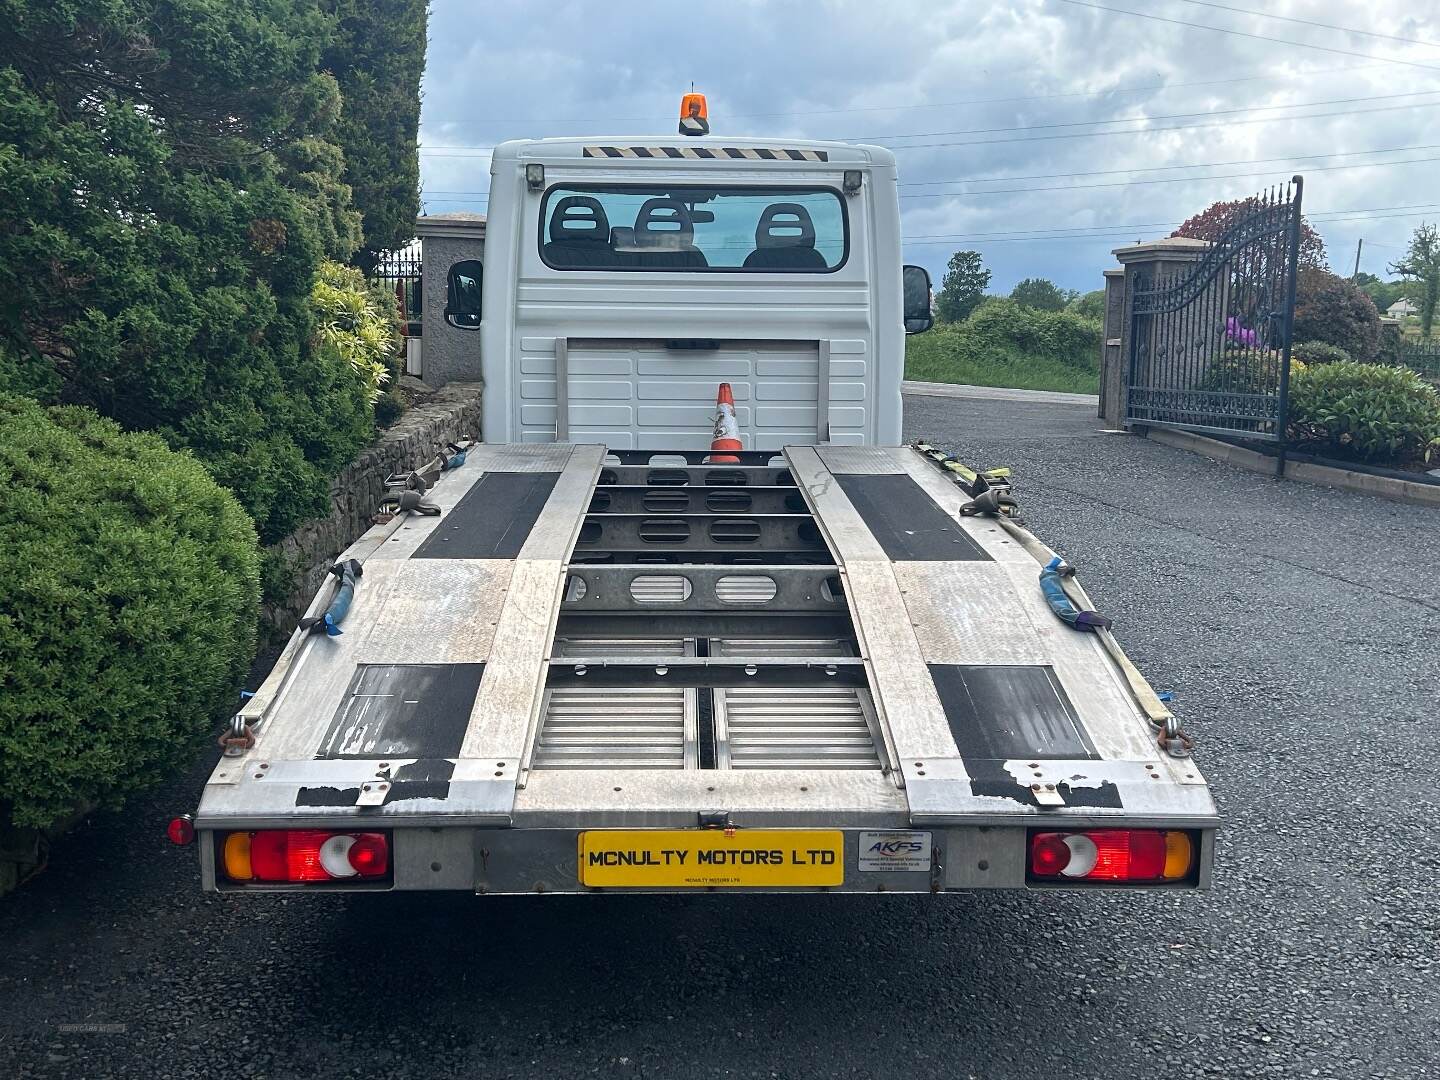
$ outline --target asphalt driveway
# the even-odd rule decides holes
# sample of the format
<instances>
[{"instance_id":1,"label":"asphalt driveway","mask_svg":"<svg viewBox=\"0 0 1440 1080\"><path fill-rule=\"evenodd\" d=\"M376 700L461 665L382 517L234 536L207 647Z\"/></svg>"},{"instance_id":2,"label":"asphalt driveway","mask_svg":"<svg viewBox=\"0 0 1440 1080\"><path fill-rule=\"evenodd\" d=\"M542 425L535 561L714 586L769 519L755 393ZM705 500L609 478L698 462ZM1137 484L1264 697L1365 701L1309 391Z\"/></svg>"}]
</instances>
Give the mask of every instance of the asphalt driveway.
<instances>
[{"instance_id":1,"label":"asphalt driveway","mask_svg":"<svg viewBox=\"0 0 1440 1080\"><path fill-rule=\"evenodd\" d=\"M444 1077L1115 1077L1422 1077L1440 1075L1440 806L1436 761L1440 759L1440 511L1272 480L1129 436L1101 434L1085 403L909 396L906 436L927 436L980 465L1011 464L1024 513L1034 530L1072 560L1129 651L1157 687L1173 690L1225 816L1213 891L1200 895L1071 894L729 899L385 897L224 897L200 895L193 855L165 843L165 817L193 805L210 762L121 815L99 816L55 846L51 870L0 905L0 1075L24 1077Z\"/></svg>"}]
</instances>

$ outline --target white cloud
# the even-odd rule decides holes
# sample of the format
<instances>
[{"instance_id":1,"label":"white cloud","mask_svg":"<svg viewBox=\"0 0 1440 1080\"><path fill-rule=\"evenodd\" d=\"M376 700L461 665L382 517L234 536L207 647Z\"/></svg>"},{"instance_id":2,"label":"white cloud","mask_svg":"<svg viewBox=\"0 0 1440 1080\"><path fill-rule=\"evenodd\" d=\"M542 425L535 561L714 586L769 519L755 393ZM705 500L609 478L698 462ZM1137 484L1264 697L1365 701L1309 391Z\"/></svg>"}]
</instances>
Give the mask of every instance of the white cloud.
<instances>
[{"instance_id":1,"label":"white cloud","mask_svg":"<svg viewBox=\"0 0 1440 1080\"><path fill-rule=\"evenodd\" d=\"M1419 221L1414 210L1369 213L1364 221L1325 220L1326 212L1440 202L1440 162L1361 168L1321 168L1382 160L1440 157L1440 150L1165 171L1164 167L1200 162L1242 162L1440 144L1440 50L1170 1L1096 0L1105 5L1337 49L1434 65L1434 71L1192 29L1049 0L918 2L807 1L550 3L434 1L421 133L424 146L488 146L507 138L565 134L670 131L679 94L693 81L709 97L715 130L780 137L867 138L897 147L903 185L901 193L908 258L939 272L953 249L976 248L996 274L992 287L1003 292L1024 276L1045 276L1068 288L1095 289L1116 245L1169 232L1160 226L1117 231L1113 236L1014 241L1022 231L1177 222L1219 199L1239 197L1298 172L1307 173L1305 205L1328 243L1333 265L1349 270L1357 237L1366 238L1365 269L1381 273ZM1284 0L1264 6L1270 13L1440 42L1440 12L1421 7L1403 18L1357 0ZM422 174L429 210L482 209L489 155L477 150L471 158L422 152ZM1059 128L1055 125L1429 92L1434 95L1309 107L1312 118L1248 124L1273 113L1225 113L1212 118L1152 120L1152 126L1213 125L1146 134L1088 135L1137 123ZM961 185L938 182L985 177L1039 177L1064 173L1104 174L964 185L970 193L928 198Z\"/></svg>"}]
</instances>

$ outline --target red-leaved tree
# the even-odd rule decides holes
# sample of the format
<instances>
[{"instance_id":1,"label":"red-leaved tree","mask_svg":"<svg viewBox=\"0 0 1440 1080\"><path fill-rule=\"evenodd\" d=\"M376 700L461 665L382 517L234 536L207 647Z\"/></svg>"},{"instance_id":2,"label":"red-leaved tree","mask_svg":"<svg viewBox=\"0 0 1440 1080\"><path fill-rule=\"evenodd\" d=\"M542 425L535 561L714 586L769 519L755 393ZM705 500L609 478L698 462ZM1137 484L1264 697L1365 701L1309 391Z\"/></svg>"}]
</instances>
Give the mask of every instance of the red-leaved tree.
<instances>
[{"instance_id":1,"label":"red-leaved tree","mask_svg":"<svg viewBox=\"0 0 1440 1080\"><path fill-rule=\"evenodd\" d=\"M1213 242L1246 213L1256 207L1261 200L1257 195L1243 199L1216 202L1202 212L1186 220L1171 236L1194 238ZM1328 270L1328 262L1323 239L1302 216L1298 256L1298 268Z\"/></svg>"}]
</instances>

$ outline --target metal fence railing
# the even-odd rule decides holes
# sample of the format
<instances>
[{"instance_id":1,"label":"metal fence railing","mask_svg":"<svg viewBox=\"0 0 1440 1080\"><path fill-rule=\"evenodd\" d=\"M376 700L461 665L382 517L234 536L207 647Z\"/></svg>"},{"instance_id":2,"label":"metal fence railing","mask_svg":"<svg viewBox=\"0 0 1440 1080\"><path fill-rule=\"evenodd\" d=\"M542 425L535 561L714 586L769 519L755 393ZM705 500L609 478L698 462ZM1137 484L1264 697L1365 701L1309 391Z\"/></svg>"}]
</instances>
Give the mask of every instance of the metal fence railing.
<instances>
[{"instance_id":1,"label":"metal fence railing","mask_svg":"<svg viewBox=\"0 0 1440 1080\"><path fill-rule=\"evenodd\" d=\"M382 255L370 276L372 280L382 283L394 294L402 325L404 366L406 374L423 377L421 346L422 340L423 298L421 249L418 241L413 241L403 248Z\"/></svg>"},{"instance_id":2,"label":"metal fence railing","mask_svg":"<svg viewBox=\"0 0 1440 1080\"><path fill-rule=\"evenodd\" d=\"M1396 353L1396 359L1398 363L1432 379L1440 379L1440 338L1432 338L1427 340L1418 340L1402 341Z\"/></svg>"},{"instance_id":3,"label":"metal fence railing","mask_svg":"<svg viewBox=\"0 0 1440 1080\"><path fill-rule=\"evenodd\" d=\"M394 293L407 337L419 337L423 311L422 286L422 263L418 242L413 242L404 248L383 254L371 275L372 279L386 283Z\"/></svg>"}]
</instances>

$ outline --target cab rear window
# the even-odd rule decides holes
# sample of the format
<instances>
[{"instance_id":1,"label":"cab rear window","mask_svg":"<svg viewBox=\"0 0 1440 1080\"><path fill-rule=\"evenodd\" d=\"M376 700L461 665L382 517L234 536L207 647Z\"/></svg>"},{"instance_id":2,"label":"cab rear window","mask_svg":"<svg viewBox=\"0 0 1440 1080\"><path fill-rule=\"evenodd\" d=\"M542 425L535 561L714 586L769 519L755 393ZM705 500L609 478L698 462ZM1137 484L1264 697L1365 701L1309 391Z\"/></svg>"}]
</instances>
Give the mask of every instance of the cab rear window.
<instances>
[{"instance_id":1,"label":"cab rear window","mask_svg":"<svg viewBox=\"0 0 1440 1080\"><path fill-rule=\"evenodd\" d=\"M541 205L540 252L545 264L557 270L710 271L757 273L827 273L841 268L848 254L848 226L843 199L834 189L796 187L584 186L549 188Z\"/></svg>"}]
</instances>

